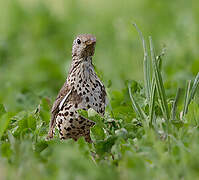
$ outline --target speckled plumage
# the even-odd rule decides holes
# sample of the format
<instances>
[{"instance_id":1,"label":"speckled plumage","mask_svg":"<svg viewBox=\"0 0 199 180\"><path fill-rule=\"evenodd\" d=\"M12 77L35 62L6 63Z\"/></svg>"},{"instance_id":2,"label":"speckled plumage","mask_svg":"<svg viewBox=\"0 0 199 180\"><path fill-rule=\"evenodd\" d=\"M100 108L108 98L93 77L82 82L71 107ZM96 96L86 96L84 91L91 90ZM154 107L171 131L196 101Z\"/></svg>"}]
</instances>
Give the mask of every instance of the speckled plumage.
<instances>
[{"instance_id":1,"label":"speckled plumage","mask_svg":"<svg viewBox=\"0 0 199 180\"><path fill-rule=\"evenodd\" d=\"M75 140L82 136L84 136L87 142L91 142L90 135L90 127L94 126L94 122L87 119L78 114L77 110L80 109L88 110L89 108L93 108L97 112L103 116L105 111L106 97L106 93L105 88L96 74L94 68L92 64L92 57L94 54L96 39L93 35L87 34L84 34L77 36L73 43L72 54L72 61L69 73L66 81L60 91L53 105L51 112L51 118L50 127L48 135L48 138L52 138L55 125L56 125L59 131L61 139L65 139L72 138Z\"/></svg>"}]
</instances>

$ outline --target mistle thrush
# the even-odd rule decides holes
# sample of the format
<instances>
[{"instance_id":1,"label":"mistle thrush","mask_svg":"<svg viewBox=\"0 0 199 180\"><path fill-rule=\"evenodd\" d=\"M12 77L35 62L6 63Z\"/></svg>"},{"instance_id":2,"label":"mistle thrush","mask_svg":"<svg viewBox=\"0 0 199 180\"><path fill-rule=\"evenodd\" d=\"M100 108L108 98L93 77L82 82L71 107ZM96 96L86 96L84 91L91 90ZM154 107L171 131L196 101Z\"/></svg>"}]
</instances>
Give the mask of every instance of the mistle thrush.
<instances>
[{"instance_id":1,"label":"mistle thrush","mask_svg":"<svg viewBox=\"0 0 199 180\"><path fill-rule=\"evenodd\" d=\"M54 128L56 124L59 131L61 139L65 139L72 138L76 140L82 136L84 136L87 142L91 142L90 133L90 128L96 123L83 117L76 111L80 109L87 110L91 108L103 116L105 112L106 96L106 92L104 86L96 74L92 62L92 58L94 54L96 42L96 38L92 35L88 34L81 34L74 40L72 50L72 61L68 76L66 81L60 91L53 105L51 112L51 116L50 127L48 135L48 138L52 138L54 133Z\"/></svg>"}]
</instances>

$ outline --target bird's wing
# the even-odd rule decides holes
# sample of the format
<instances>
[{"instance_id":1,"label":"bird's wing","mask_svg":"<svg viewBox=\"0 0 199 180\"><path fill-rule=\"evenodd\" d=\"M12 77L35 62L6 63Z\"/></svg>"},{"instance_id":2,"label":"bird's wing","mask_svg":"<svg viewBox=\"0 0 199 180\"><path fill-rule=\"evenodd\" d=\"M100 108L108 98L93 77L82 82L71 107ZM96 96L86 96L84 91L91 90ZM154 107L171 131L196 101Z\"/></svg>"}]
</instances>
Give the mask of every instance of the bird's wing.
<instances>
[{"instance_id":1,"label":"bird's wing","mask_svg":"<svg viewBox=\"0 0 199 180\"><path fill-rule=\"evenodd\" d=\"M71 89L67 83L66 81L60 90L54 103L53 104L51 111L51 118L49 130L47 139L48 138L52 138L53 136L53 132L55 125L57 115L59 111L62 107L64 103L68 98L72 91L72 87Z\"/></svg>"},{"instance_id":2,"label":"bird's wing","mask_svg":"<svg viewBox=\"0 0 199 180\"><path fill-rule=\"evenodd\" d=\"M108 99L105 87L102 83L102 88L101 86L102 92L102 100L104 104L103 112L103 116L104 116L105 110L105 108L109 102Z\"/></svg>"},{"instance_id":3,"label":"bird's wing","mask_svg":"<svg viewBox=\"0 0 199 180\"><path fill-rule=\"evenodd\" d=\"M103 84L102 92L104 97L105 97L104 101L105 105L105 107L109 104L109 100L107 96L106 90L104 85Z\"/></svg>"}]
</instances>

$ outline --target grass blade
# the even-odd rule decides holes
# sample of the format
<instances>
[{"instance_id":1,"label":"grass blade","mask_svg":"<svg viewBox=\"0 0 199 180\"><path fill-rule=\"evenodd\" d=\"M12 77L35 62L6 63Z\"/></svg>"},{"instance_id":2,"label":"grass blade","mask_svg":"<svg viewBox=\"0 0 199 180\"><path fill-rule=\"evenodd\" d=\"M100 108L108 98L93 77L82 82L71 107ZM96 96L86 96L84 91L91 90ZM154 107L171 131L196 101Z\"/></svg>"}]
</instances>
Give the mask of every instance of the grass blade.
<instances>
[{"instance_id":1,"label":"grass blade","mask_svg":"<svg viewBox=\"0 0 199 180\"><path fill-rule=\"evenodd\" d=\"M132 95L131 90L131 86L132 85L128 84L129 95L132 103L132 106L138 117L142 119L142 120L145 119L146 115L145 114L140 107L136 102L133 96Z\"/></svg>"},{"instance_id":2,"label":"grass blade","mask_svg":"<svg viewBox=\"0 0 199 180\"><path fill-rule=\"evenodd\" d=\"M149 123L151 128L152 126L153 121L155 110L154 112L155 108L155 104L156 90L155 79L155 75L153 74L152 84L151 89L150 99L149 106ZM157 56L158 66L159 70L161 68L162 58L161 60L161 55L159 56Z\"/></svg>"},{"instance_id":3,"label":"grass blade","mask_svg":"<svg viewBox=\"0 0 199 180\"><path fill-rule=\"evenodd\" d=\"M187 114L189 105L190 104L192 99L194 98L199 82L199 73L198 73L194 81L192 88L191 87L191 80L189 80L186 87L185 96L184 105L183 112L183 116L184 118L185 114Z\"/></svg>"},{"instance_id":4,"label":"grass blade","mask_svg":"<svg viewBox=\"0 0 199 180\"><path fill-rule=\"evenodd\" d=\"M135 23L132 24L135 26L135 27L142 41L143 48L144 54L144 61L143 65L144 77L146 96L149 103L150 102L151 86L151 77L150 62L148 59L148 55L145 41L142 33L139 29Z\"/></svg>"},{"instance_id":5,"label":"grass blade","mask_svg":"<svg viewBox=\"0 0 199 180\"><path fill-rule=\"evenodd\" d=\"M188 105L189 105L191 101L194 97L199 83L199 71L194 81L191 91L190 96L188 101Z\"/></svg>"},{"instance_id":6,"label":"grass blade","mask_svg":"<svg viewBox=\"0 0 199 180\"><path fill-rule=\"evenodd\" d=\"M185 94L184 106L183 111L183 117L184 117L188 110L189 97L190 93L191 81L190 79L187 83Z\"/></svg>"},{"instance_id":7,"label":"grass blade","mask_svg":"<svg viewBox=\"0 0 199 180\"><path fill-rule=\"evenodd\" d=\"M152 127L154 114L155 114L155 103L156 91L155 80L153 77L152 82L151 93L150 97L149 112L149 126Z\"/></svg>"},{"instance_id":8,"label":"grass blade","mask_svg":"<svg viewBox=\"0 0 199 180\"><path fill-rule=\"evenodd\" d=\"M152 63L153 65L155 77L155 82L159 98L160 98L161 103L161 107L163 110L163 115L166 121L168 122L169 120L169 113L168 104L167 104L165 91L162 78L159 67L158 66L157 59L155 57L153 45L151 36L150 38L149 36L150 47Z\"/></svg>"},{"instance_id":9,"label":"grass blade","mask_svg":"<svg viewBox=\"0 0 199 180\"><path fill-rule=\"evenodd\" d=\"M181 93L181 88L178 88L175 99L174 98L174 102L172 108L172 114L171 112L172 116L172 120L175 120L176 116L176 112L177 106Z\"/></svg>"}]
</instances>

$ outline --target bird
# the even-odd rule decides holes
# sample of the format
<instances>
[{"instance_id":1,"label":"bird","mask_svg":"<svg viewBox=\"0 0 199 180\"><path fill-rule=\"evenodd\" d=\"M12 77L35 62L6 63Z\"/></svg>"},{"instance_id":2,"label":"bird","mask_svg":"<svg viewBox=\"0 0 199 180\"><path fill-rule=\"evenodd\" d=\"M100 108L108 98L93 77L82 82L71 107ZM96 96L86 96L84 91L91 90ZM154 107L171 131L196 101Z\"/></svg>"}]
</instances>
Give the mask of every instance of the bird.
<instances>
[{"instance_id":1,"label":"bird","mask_svg":"<svg viewBox=\"0 0 199 180\"><path fill-rule=\"evenodd\" d=\"M88 119L80 115L78 112L79 109L87 110L91 108L95 110L99 114L103 117L105 113L105 109L107 102L107 95L105 87L97 75L93 66L92 59L94 55L96 43L96 36L89 34L80 34L74 39L72 47L72 62L68 74L67 78L64 84L60 90L52 107L51 112L51 117L47 139L51 139L54 135L54 130L56 126L59 132L60 139L69 139L71 138L76 141L81 137L84 137L87 142L90 143L92 142L90 135L90 128L94 126L95 122Z\"/></svg>"}]
</instances>

